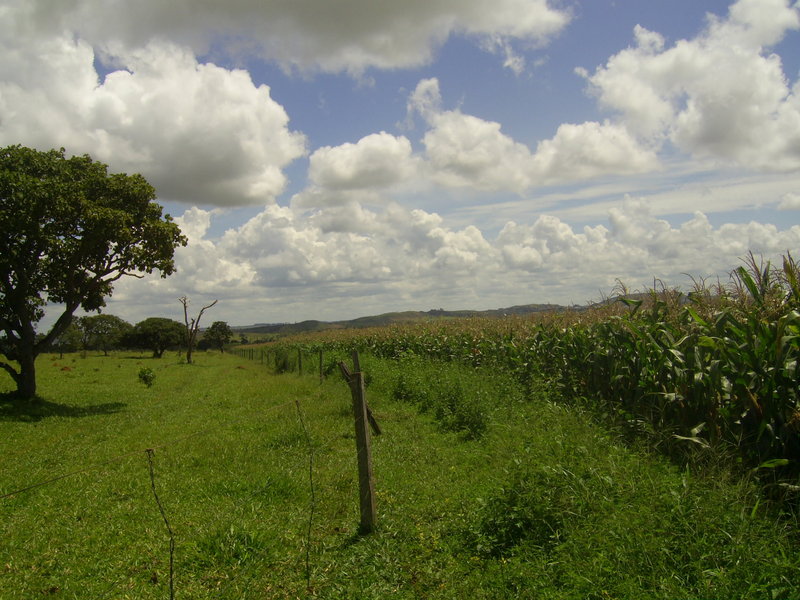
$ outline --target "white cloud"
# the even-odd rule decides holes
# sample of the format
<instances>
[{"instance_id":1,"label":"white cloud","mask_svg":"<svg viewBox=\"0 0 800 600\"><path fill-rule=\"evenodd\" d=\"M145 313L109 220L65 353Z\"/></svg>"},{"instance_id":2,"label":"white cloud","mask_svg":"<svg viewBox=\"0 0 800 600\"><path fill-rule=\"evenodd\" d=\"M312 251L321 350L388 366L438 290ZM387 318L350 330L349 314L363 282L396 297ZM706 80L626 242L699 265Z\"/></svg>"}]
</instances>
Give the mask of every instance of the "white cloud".
<instances>
[{"instance_id":1,"label":"white cloud","mask_svg":"<svg viewBox=\"0 0 800 600\"><path fill-rule=\"evenodd\" d=\"M530 174L532 158L529 149L501 132L499 123L484 120L456 111L445 111L431 116L430 121L431 127L425 134L423 140L433 179L442 184L450 186L468 186L484 190L509 190L521 192L531 184Z\"/></svg>"},{"instance_id":2,"label":"white cloud","mask_svg":"<svg viewBox=\"0 0 800 600\"><path fill-rule=\"evenodd\" d=\"M372 0L345 0L334 2L319 2L315 0L230 0L226 2L204 2L201 9L191 0L142 0L125 6L125 16L120 17L120 4L106 0L52 3L45 0L17 0L29 3L30 22L37 27L58 31L64 28L75 30L94 44L105 46L120 40L128 48L144 46L156 39L170 39L193 48L196 54L206 54L212 41L226 40L224 52L235 55L239 51L257 52L292 69L361 72L368 68L405 68L419 66L428 62L436 48L452 34L463 33L482 39L491 37L537 44L562 30L569 20L568 13L549 6L547 0L497 0L490 4L480 0L408 0L404 2L376 2Z\"/></svg>"},{"instance_id":3,"label":"white cloud","mask_svg":"<svg viewBox=\"0 0 800 600\"><path fill-rule=\"evenodd\" d=\"M560 126L553 138L541 141L534 152L502 132L500 123L484 120L457 110L442 110L437 79L425 79L420 82L408 101L410 114L417 112L427 121L429 128L423 139L432 179L442 185L470 187L486 191L500 190L521 193L532 187L614 174L626 174L650 171L659 166L655 152L643 146L622 126L610 123L587 122L579 125L565 124Z\"/></svg>"},{"instance_id":4,"label":"white cloud","mask_svg":"<svg viewBox=\"0 0 800 600\"><path fill-rule=\"evenodd\" d=\"M325 146L315 151L310 158L309 177L314 184L333 190L345 190L387 187L410 178L415 174L415 161L412 157L412 149L409 140L403 136L397 137L384 132L364 137L355 144L348 143L335 147Z\"/></svg>"},{"instance_id":5,"label":"white cloud","mask_svg":"<svg viewBox=\"0 0 800 600\"><path fill-rule=\"evenodd\" d=\"M271 98L268 86L255 86L246 71L223 69L212 64L199 64L187 49L166 43L153 43L120 57L127 69L111 72L101 84L94 68L94 52L86 42L66 33L47 38L4 38L0 43L4 58L0 73L0 144L18 143L43 148L64 146L70 153L90 153L94 158L109 163L113 170L143 172L162 198L201 204L228 206L269 203L287 184L282 168L305 153L305 136L289 130L287 112ZM11 11L0 14L3 26L20 29L21 16Z\"/></svg>"},{"instance_id":6,"label":"white cloud","mask_svg":"<svg viewBox=\"0 0 800 600\"><path fill-rule=\"evenodd\" d=\"M118 307L131 306L142 319L160 307L177 311L171 299L187 294L198 302L220 297L217 318L236 324L316 318L331 319L397 310L442 306L450 308L491 308L531 302L585 302L610 293L618 278L632 288L649 286L656 277L668 285L692 286L685 272L698 277L726 275L749 250L773 259L800 244L800 225L781 229L773 225L754 222L713 226L701 211L675 226L653 215L647 198L625 200L610 210L607 223L576 229L553 215L542 215L529 223L508 222L495 239L488 239L477 227L452 228L438 215L389 203L375 212L355 203L308 214L274 205L216 241L208 239L208 227L215 213L192 208L179 219L191 242L176 254L178 274L165 280L150 276L144 282L122 283L110 311L119 313Z\"/></svg>"},{"instance_id":7,"label":"white cloud","mask_svg":"<svg viewBox=\"0 0 800 600\"><path fill-rule=\"evenodd\" d=\"M778 210L800 210L800 194L794 193L786 193L781 199L778 205Z\"/></svg>"},{"instance_id":8,"label":"white cloud","mask_svg":"<svg viewBox=\"0 0 800 600\"><path fill-rule=\"evenodd\" d=\"M636 45L618 53L588 77L590 87L602 106L619 114L632 133L658 144L667 139L682 150L698 157L765 170L788 171L800 168L800 83L790 88L783 73L780 57L767 51L788 31L800 28L799 9L785 0L740 0L731 6L727 19L710 17L707 29L695 39L679 41L665 50L662 36L637 26L635 31Z\"/></svg>"},{"instance_id":9,"label":"white cloud","mask_svg":"<svg viewBox=\"0 0 800 600\"><path fill-rule=\"evenodd\" d=\"M617 175L647 172L658 168L659 162L654 152L644 147L623 127L607 122L586 122L579 125L566 124L560 125L553 139L541 141L533 158L534 165L533 176L537 183L556 183L613 174Z\"/></svg>"},{"instance_id":10,"label":"white cloud","mask_svg":"<svg viewBox=\"0 0 800 600\"><path fill-rule=\"evenodd\" d=\"M165 279L154 274L141 279L124 278L115 284L114 292L108 303L108 311L135 322L151 316L175 315L170 318L182 320L177 299L182 296L187 296L198 305L217 299L230 310L230 306L240 302L244 303L256 291L253 285L255 271L247 261L239 261L229 254L222 245L205 238L215 212L193 207L174 220L188 239L187 246L176 248L175 257L176 273ZM227 320L236 322L233 313Z\"/></svg>"},{"instance_id":11,"label":"white cloud","mask_svg":"<svg viewBox=\"0 0 800 600\"><path fill-rule=\"evenodd\" d=\"M748 251L774 258L800 242L800 225L780 231L775 225L756 223L726 224L714 229L703 213L697 212L688 220L676 227L653 216L646 201L629 199L609 212L609 229L602 225L587 227L578 232L555 217L543 215L532 225L521 225L510 221L503 229L494 243L501 251L506 267L512 271L518 269L543 276L563 276L562 293L571 287L584 290L603 289L603 282L607 282L604 292L608 292L617 278L631 285L647 285L655 276L670 284L687 284L684 272L700 276L726 274ZM576 287L575 277L582 277L585 281Z\"/></svg>"},{"instance_id":12,"label":"white cloud","mask_svg":"<svg viewBox=\"0 0 800 600\"><path fill-rule=\"evenodd\" d=\"M409 118L415 113L419 113L424 119L429 121L442 111L442 100L438 78L427 78L419 81L415 89L409 96L407 107Z\"/></svg>"}]
</instances>

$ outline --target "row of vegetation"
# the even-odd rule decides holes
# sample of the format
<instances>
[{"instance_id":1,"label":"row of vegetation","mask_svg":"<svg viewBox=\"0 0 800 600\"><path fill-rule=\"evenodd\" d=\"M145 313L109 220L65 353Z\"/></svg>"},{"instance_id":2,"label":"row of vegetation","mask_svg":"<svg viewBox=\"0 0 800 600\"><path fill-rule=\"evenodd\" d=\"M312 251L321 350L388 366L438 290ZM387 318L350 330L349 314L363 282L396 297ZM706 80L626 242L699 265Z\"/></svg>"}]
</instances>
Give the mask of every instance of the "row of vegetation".
<instances>
[{"instance_id":1,"label":"row of vegetation","mask_svg":"<svg viewBox=\"0 0 800 600\"><path fill-rule=\"evenodd\" d=\"M510 371L528 390L544 377L563 399L601 408L629 431L646 435L672 456L726 455L748 469L758 468L782 479L776 491L795 493L799 488L791 482L800 471L800 288L797 262L787 253L779 269L749 256L745 265L732 272L730 281L709 285L699 280L689 294L663 287L636 294L621 289L618 297L586 310L529 318L460 320L365 330L339 331L283 341L315 352L318 348L367 351L381 357L397 358L412 355Z\"/></svg>"},{"instance_id":2,"label":"row of vegetation","mask_svg":"<svg viewBox=\"0 0 800 600\"><path fill-rule=\"evenodd\" d=\"M150 317L133 325L117 316L109 314L100 314L80 317L73 320L66 330L51 342L47 350L51 352L61 353L93 351L100 351L107 355L112 351L137 349L152 351L155 358L160 358L166 350L186 349L186 324L163 317ZM233 332L225 321L214 321L211 326L199 332L199 337L192 347L202 350L222 350L233 339ZM241 343L248 343L246 338Z\"/></svg>"}]
</instances>

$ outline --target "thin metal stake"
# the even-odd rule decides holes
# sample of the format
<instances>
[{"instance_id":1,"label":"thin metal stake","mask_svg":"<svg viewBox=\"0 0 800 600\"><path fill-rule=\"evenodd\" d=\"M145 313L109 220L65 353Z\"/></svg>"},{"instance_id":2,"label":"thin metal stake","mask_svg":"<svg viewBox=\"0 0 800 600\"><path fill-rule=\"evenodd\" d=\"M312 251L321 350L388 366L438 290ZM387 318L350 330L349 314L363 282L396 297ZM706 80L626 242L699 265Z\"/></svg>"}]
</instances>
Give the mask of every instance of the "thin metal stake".
<instances>
[{"instance_id":1,"label":"thin metal stake","mask_svg":"<svg viewBox=\"0 0 800 600\"><path fill-rule=\"evenodd\" d=\"M175 539L173 531L170 525L163 507L156 491L155 485L153 461L154 449L150 448L146 452L148 460L151 488L156 502L160 512L169 534L170 539L169 576L170 600L174 600L174 559Z\"/></svg>"}]
</instances>

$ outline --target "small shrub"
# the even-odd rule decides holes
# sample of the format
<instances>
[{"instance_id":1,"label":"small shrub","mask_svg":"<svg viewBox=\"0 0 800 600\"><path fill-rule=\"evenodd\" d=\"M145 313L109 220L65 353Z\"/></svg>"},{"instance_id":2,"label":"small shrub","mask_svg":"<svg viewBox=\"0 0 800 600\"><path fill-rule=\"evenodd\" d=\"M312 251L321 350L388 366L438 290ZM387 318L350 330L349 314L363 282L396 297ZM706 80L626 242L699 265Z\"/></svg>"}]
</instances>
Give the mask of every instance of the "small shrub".
<instances>
[{"instance_id":1,"label":"small shrub","mask_svg":"<svg viewBox=\"0 0 800 600\"><path fill-rule=\"evenodd\" d=\"M401 371L398 375L391 393L393 399L408 403L417 406L421 412L426 412L428 404L428 395L423 381L413 373L407 373Z\"/></svg>"},{"instance_id":2,"label":"small shrub","mask_svg":"<svg viewBox=\"0 0 800 600\"><path fill-rule=\"evenodd\" d=\"M398 368L391 376L390 394L392 398L416 406L420 413L430 412L444 430L460 433L466 439L478 439L485 434L489 426L493 409L500 405L513 403L522 397L517 385L508 377L495 373L489 373L450 362L428 361L414 357L406 357L398 362Z\"/></svg>"},{"instance_id":3,"label":"small shrub","mask_svg":"<svg viewBox=\"0 0 800 600\"><path fill-rule=\"evenodd\" d=\"M138 373L138 378L140 382L144 384L149 388L153 385L155 380L156 374L151 368L147 367L142 367Z\"/></svg>"},{"instance_id":4,"label":"small shrub","mask_svg":"<svg viewBox=\"0 0 800 600\"><path fill-rule=\"evenodd\" d=\"M476 521L467 533L468 544L481 556L495 558L508 555L520 544L525 543L526 547L546 551L564 538L562 515L569 512L569 507L563 495L563 484L553 471L543 470L517 473L488 500L483 500Z\"/></svg>"}]
</instances>

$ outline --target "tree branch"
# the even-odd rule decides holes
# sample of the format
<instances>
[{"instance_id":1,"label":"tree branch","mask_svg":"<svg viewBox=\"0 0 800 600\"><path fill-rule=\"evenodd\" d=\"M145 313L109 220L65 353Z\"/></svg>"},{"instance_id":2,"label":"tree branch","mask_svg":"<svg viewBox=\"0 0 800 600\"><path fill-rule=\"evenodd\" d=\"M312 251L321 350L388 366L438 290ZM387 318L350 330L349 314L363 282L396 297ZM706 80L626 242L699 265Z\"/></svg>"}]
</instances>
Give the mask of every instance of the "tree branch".
<instances>
[{"instance_id":1,"label":"tree branch","mask_svg":"<svg viewBox=\"0 0 800 600\"><path fill-rule=\"evenodd\" d=\"M21 374L17 371L10 365L0 360L0 368L1 368L9 373L16 382Z\"/></svg>"},{"instance_id":2,"label":"tree branch","mask_svg":"<svg viewBox=\"0 0 800 600\"><path fill-rule=\"evenodd\" d=\"M67 328L72 321L73 314L80 304L79 303L74 303L68 305L53 325L50 330L36 345L37 353L40 348L45 348L56 338L67 329Z\"/></svg>"}]
</instances>

